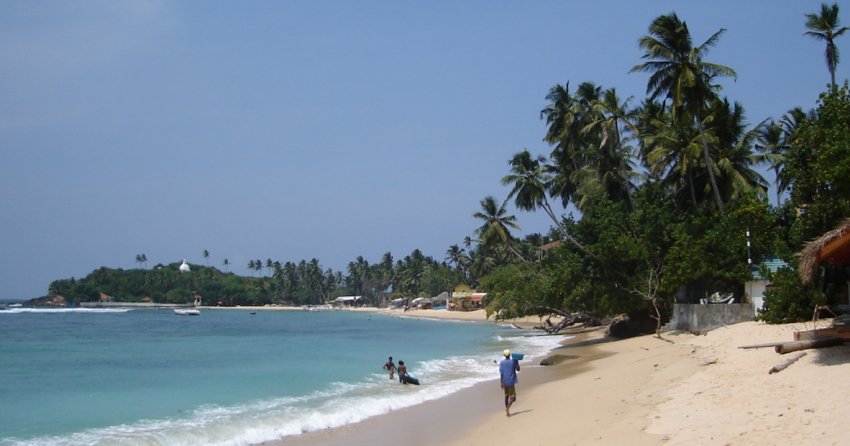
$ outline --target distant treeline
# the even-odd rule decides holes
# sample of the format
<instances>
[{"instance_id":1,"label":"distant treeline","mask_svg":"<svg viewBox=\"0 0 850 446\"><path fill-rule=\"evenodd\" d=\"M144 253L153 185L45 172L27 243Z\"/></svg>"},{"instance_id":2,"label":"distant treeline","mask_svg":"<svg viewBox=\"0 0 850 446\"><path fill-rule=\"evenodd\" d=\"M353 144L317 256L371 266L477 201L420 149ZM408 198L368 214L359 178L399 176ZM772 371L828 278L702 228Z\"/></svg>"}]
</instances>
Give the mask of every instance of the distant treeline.
<instances>
[{"instance_id":1,"label":"distant treeline","mask_svg":"<svg viewBox=\"0 0 850 446\"><path fill-rule=\"evenodd\" d=\"M253 269L260 275L249 277L221 271L214 267L190 264L191 271L183 274L179 270L179 263L159 264L150 269L117 269L102 267L95 270L85 277L56 280L49 285L49 293L63 296L67 301L86 302L98 301L103 293L120 302L140 302L148 300L158 303L193 303L195 293L200 294L205 305L255 305L278 304L308 305L325 303L341 295L361 295L366 303L379 305L394 297L433 296L452 289L461 281L461 276L444 262L439 262L415 249L410 255L395 261L390 253L385 253L380 263L371 264L361 257L348 264L348 274L322 268L317 260L279 263L268 260L264 275L262 269ZM251 263L263 265L259 260Z\"/></svg>"}]
</instances>

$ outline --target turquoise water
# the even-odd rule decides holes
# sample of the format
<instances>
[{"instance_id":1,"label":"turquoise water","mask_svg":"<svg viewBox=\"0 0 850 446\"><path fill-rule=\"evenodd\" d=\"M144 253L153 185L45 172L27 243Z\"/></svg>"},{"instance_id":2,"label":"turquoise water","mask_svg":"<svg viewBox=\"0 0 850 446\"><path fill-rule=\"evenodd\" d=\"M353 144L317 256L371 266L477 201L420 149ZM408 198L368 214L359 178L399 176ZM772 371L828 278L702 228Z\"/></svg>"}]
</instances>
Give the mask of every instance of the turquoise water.
<instances>
[{"instance_id":1,"label":"turquoise water","mask_svg":"<svg viewBox=\"0 0 850 446\"><path fill-rule=\"evenodd\" d=\"M550 350L559 339L502 325L424 320L346 311L278 311L204 310L199 317L176 316L171 310L13 310L0 311L0 445L160 444L165 445L248 445L321 429L336 427L444 396L498 375L494 361L505 347L526 353L526 360ZM381 368L389 355L405 361L411 374L419 378L422 386L406 386L390 381Z\"/></svg>"}]
</instances>

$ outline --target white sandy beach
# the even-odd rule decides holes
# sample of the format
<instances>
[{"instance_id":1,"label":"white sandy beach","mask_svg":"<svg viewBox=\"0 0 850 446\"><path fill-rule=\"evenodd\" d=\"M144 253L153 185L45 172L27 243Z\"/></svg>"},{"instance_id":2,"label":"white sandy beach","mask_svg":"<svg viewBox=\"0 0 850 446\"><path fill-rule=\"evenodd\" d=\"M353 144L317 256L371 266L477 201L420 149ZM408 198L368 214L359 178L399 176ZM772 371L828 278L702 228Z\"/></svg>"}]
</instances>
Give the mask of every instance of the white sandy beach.
<instances>
[{"instance_id":1,"label":"white sandy beach","mask_svg":"<svg viewBox=\"0 0 850 446\"><path fill-rule=\"evenodd\" d=\"M783 371L770 375L768 370L795 354L780 355L772 348L740 349L746 345L793 340L793 332L815 328L812 324L775 325L747 322L714 330L702 335L676 333L608 342L599 332L578 336L553 353L574 357L559 365L546 367L523 364L512 418L504 415L501 391L495 379L448 397L340 429L313 433L280 442L289 445L353 445L398 442L406 446L447 444L459 446L492 445L646 445L835 445L850 444L850 432L845 427L845 401L850 394L850 346L806 350L807 355ZM467 320L485 320L483 311L465 313L436 310L419 310L403 313L407 317L457 318Z\"/></svg>"}]
</instances>

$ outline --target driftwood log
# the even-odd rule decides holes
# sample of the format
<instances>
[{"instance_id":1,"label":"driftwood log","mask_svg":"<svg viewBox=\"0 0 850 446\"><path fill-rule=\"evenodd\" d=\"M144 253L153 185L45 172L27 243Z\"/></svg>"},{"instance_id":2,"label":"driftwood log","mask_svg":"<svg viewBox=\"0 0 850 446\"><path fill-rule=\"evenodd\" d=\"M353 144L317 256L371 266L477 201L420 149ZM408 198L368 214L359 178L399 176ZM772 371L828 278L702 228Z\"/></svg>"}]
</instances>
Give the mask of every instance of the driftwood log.
<instances>
[{"instance_id":1,"label":"driftwood log","mask_svg":"<svg viewBox=\"0 0 850 446\"><path fill-rule=\"evenodd\" d=\"M836 346L843 344L843 340L839 338L830 337L828 338L823 338L819 339L795 341L783 343L775 347L775 352L782 354L806 349L827 347Z\"/></svg>"},{"instance_id":2,"label":"driftwood log","mask_svg":"<svg viewBox=\"0 0 850 446\"><path fill-rule=\"evenodd\" d=\"M769 370L769 374L777 373L783 370L789 366L794 363L807 354L806 352L801 352L794 356L773 367Z\"/></svg>"}]
</instances>

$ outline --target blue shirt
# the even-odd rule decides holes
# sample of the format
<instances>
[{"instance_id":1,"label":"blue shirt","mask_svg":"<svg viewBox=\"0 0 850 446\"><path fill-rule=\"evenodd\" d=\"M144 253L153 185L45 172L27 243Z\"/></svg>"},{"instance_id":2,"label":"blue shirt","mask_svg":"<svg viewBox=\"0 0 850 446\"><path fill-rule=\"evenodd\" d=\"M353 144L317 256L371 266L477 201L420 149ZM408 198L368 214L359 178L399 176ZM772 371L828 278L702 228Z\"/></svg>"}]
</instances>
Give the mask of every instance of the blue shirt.
<instances>
[{"instance_id":1,"label":"blue shirt","mask_svg":"<svg viewBox=\"0 0 850 446\"><path fill-rule=\"evenodd\" d=\"M518 380L516 372L520 370L520 367L518 361L515 361L509 358L506 358L500 362L499 366L501 378L501 381L504 386L512 386L516 384Z\"/></svg>"}]
</instances>

